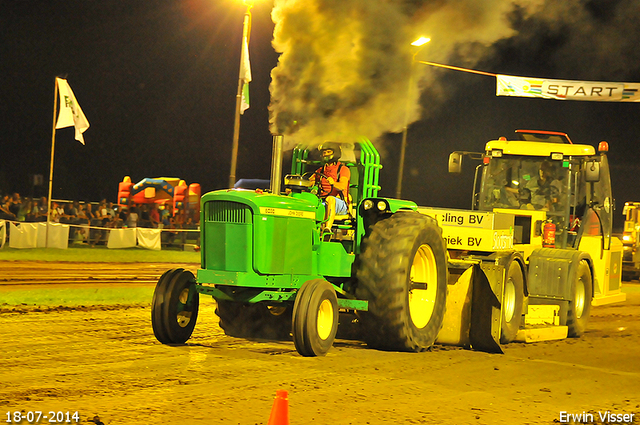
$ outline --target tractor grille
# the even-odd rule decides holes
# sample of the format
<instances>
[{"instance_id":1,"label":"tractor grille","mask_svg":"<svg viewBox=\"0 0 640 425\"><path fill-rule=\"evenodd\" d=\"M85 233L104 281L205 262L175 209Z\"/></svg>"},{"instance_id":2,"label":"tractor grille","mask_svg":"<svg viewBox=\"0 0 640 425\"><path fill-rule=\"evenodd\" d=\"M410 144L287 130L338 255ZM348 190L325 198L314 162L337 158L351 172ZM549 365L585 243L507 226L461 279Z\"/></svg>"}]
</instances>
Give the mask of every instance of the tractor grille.
<instances>
[{"instance_id":1,"label":"tractor grille","mask_svg":"<svg viewBox=\"0 0 640 425\"><path fill-rule=\"evenodd\" d=\"M236 202L226 201L210 201L205 204L205 220L208 222L220 222L246 224L252 224L252 217L251 210L247 205Z\"/></svg>"}]
</instances>

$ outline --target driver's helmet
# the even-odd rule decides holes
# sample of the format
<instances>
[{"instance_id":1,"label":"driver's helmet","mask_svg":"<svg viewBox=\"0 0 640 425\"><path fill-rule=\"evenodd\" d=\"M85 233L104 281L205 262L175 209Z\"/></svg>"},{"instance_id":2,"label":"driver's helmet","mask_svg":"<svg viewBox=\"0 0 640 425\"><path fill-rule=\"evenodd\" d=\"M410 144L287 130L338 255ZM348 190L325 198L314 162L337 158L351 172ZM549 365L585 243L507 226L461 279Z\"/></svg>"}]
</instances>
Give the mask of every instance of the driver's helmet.
<instances>
[{"instance_id":1,"label":"driver's helmet","mask_svg":"<svg viewBox=\"0 0 640 425\"><path fill-rule=\"evenodd\" d=\"M337 162L341 157L342 152L340 144L332 141L327 141L320 145L318 149L321 153L325 150L332 150L333 154L330 156L322 156L322 163L328 163Z\"/></svg>"}]
</instances>

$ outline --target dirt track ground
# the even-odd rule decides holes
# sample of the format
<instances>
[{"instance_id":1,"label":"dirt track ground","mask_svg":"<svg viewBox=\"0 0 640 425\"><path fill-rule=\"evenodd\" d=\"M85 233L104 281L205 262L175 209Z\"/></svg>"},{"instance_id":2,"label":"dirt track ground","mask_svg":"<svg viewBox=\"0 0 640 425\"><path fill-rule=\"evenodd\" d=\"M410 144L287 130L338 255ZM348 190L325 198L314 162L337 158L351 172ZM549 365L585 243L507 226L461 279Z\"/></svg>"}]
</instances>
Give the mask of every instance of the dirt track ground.
<instances>
[{"instance_id":1,"label":"dirt track ground","mask_svg":"<svg viewBox=\"0 0 640 425\"><path fill-rule=\"evenodd\" d=\"M212 300L203 297L195 333L186 346L163 346L155 340L150 324L150 305L88 306L76 309L29 306L3 309L0 318L2 345L0 352L0 422L5 423L9 411L79 411L81 423L134 424L267 424L275 393L279 389L288 390L290 424L543 424L562 423L561 411L573 414L592 413L596 423L614 423L599 421L598 412L634 414L634 423L640 424L640 283L625 283L628 298L626 303L593 308L589 331L580 339L506 346L504 355L494 355L451 347L436 346L432 352L416 353L383 352L370 349L358 341L338 340L325 358L303 358L297 354L292 342L264 342L227 338L218 327Z\"/></svg>"}]
</instances>

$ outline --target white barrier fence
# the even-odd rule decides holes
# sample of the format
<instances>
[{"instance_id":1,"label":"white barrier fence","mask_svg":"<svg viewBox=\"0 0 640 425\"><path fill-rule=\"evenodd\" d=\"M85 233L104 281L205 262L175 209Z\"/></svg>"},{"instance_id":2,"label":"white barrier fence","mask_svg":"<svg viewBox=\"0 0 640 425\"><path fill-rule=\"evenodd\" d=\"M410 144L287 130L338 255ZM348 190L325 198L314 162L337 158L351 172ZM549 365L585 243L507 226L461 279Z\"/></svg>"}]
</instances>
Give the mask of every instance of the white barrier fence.
<instances>
[{"instance_id":1,"label":"white barrier fence","mask_svg":"<svg viewBox=\"0 0 640 425\"><path fill-rule=\"evenodd\" d=\"M4 246L6 238L6 221L2 220L0 220L0 248L1 250Z\"/></svg>"},{"instance_id":2,"label":"white barrier fence","mask_svg":"<svg viewBox=\"0 0 640 425\"><path fill-rule=\"evenodd\" d=\"M174 236L180 233L184 236L188 232L194 233L199 230L175 229L133 228L112 228L94 227L87 225L78 226L66 224L39 222L17 222L0 220L0 249L5 245L7 231L9 235L9 248L51 248L66 249L69 245L71 227L79 228L75 232L82 232L86 235L97 232L109 233L106 239L106 246L112 249L138 247L154 250L161 250L162 244L162 231ZM185 244L183 239L181 244L183 248ZM88 243L92 242L89 238Z\"/></svg>"}]
</instances>

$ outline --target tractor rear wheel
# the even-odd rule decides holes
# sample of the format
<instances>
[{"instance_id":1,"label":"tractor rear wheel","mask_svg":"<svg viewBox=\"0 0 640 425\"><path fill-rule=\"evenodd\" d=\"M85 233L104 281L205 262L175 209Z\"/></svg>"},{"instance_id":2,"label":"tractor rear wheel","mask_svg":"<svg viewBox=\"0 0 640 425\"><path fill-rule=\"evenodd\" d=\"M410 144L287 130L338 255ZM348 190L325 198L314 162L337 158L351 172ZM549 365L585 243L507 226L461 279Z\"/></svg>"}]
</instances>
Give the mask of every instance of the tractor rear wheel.
<instances>
[{"instance_id":1,"label":"tractor rear wheel","mask_svg":"<svg viewBox=\"0 0 640 425\"><path fill-rule=\"evenodd\" d=\"M569 303L567 318L568 333L569 337L579 337L585 332L590 313L591 302L592 298L592 279L590 267L585 260L581 260L578 267L572 286L572 298Z\"/></svg>"},{"instance_id":2,"label":"tractor rear wheel","mask_svg":"<svg viewBox=\"0 0 640 425\"><path fill-rule=\"evenodd\" d=\"M293 312L292 333L295 346L299 354L308 357L325 355L332 346L337 332L338 324L338 304L336 292L330 283L322 279L314 279L304 283L296 295Z\"/></svg>"},{"instance_id":3,"label":"tractor rear wheel","mask_svg":"<svg viewBox=\"0 0 640 425\"><path fill-rule=\"evenodd\" d=\"M364 338L369 346L380 349L404 351L423 351L432 346L442 326L446 305L447 283L447 255L441 229L433 218L415 212L399 212L373 226L369 235L364 242L359 260L356 296L369 301L369 311L361 313L360 318L364 332Z\"/></svg>"},{"instance_id":4,"label":"tractor rear wheel","mask_svg":"<svg viewBox=\"0 0 640 425\"><path fill-rule=\"evenodd\" d=\"M511 261L507 273L507 277L504 284L504 291L502 305L502 321L500 343L505 344L511 342L515 339L520 327L522 320L524 293L524 281L522 269L517 261Z\"/></svg>"},{"instance_id":5,"label":"tractor rear wheel","mask_svg":"<svg viewBox=\"0 0 640 425\"><path fill-rule=\"evenodd\" d=\"M290 339L291 325L291 307L286 305L272 307L261 303L246 304L238 302L219 300L215 311L220 320L219 324L227 336L242 338L251 338L273 340L285 340Z\"/></svg>"},{"instance_id":6,"label":"tractor rear wheel","mask_svg":"<svg viewBox=\"0 0 640 425\"><path fill-rule=\"evenodd\" d=\"M199 294L195 288L195 276L189 271L180 268L166 271L161 277L155 289L152 304L152 325L156 338L163 344L181 344L187 341L191 336L197 320L199 305Z\"/></svg>"}]
</instances>

